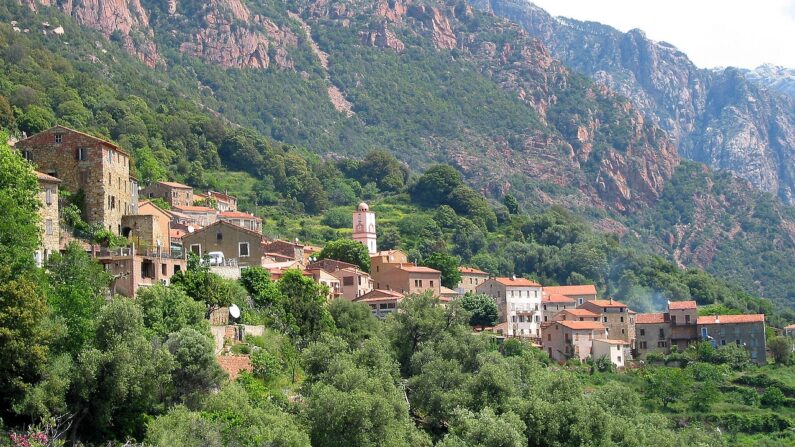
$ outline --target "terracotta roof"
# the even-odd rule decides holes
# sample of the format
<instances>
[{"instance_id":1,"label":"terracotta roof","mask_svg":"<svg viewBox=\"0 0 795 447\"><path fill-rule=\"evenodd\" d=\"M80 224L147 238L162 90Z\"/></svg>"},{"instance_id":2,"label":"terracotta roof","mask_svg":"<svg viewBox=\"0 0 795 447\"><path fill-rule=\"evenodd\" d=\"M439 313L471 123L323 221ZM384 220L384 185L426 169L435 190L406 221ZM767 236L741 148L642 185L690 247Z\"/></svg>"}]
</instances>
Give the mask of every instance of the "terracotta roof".
<instances>
[{"instance_id":1,"label":"terracotta roof","mask_svg":"<svg viewBox=\"0 0 795 447\"><path fill-rule=\"evenodd\" d=\"M402 252L401 251L397 249L392 249L394 250L389 250L379 251L374 254L370 255L370 257L388 256L388 255L400 252L401 254Z\"/></svg>"},{"instance_id":2,"label":"terracotta roof","mask_svg":"<svg viewBox=\"0 0 795 447\"><path fill-rule=\"evenodd\" d=\"M580 317L598 317L599 315L593 312L586 309L576 308L572 309L566 309L561 311L560 313L567 313Z\"/></svg>"},{"instance_id":3,"label":"terracotta roof","mask_svg":"<svg viewBox=\"0 0 795 447\"><path fill-rule=\"evenodd\" d=\"M579 330L590 330L605 329L605 327L602 323L593 321L557 321L556 323L564 326L570 329Z\"/></svg>"},{"instance_id":4,"label":"terracotta roof","mask_svg":"<svg viewBox=\"0 0 795 447\"><path fill-rule=\"evenodd\" d=\"M414 273L441 273L440 271L427 267L421 266L407 265L401 264L398 269Z\"/></svg>"},{"instance_id":5,"label":"terracotta roof","mask_svg":"<svg viewBox=\"0 0 795 447\"><path fill-rule=\"evenodd\" d=\"M696 309L697 307L696 301L673 301L668 304L669 310L675 310Z\"/></svg>"},{"instance_id":6,"label":"terracotta roof","mask_svg":"<svg viewBox=\"0 0 795 447\"><path fill-rule=\"evenodd\" d=\"M748 315L723 315L699 316L697 320L697 325L725 324L752 323L765 322L765 314L750 314Z\"/></svg>"},{"instance_id":7,"label":"terracotta roof","mask_svg":"<svg viewBox=\"0 0 795 447\"><path fill-rule=\"evenodd\" d=\"M207 196L209 196L226 201L231 201L236 200L236 198L227 194L216 191L211 190L207 192Z\"/></svg>"},{"instance_id":8,"label":"terracotta roof","mask_svg":"<svg viewBox=\"0 0 795 447\"><path fill-rule=\"evenodd\" d=\"M191 236L221 225L227 226L239 231L248 233L257 236L261 238L262 236L261 234L255 231L247 229L242 227L222 220L219 220L203 228L199 228L189 235Z\"/></svg>"},{"instance_id":9,"label":"terracotta roof","mask_svg":"<svg viewBox=\"0 0 795 447\"><path fill-rule=\"evenodd\" d=\"M373 289L373 290L361 296L354 299L353 301L358 302L369 302L383 300L401 299L405 296L403 294L395 291L389 290L377 289Z\"/></svg>"},{"instance_id":10,"label":"terracotta roof","mask_svg":"<svg viewBox=\"0 0 795 447\"><path fill-rule=\"evenodd\" d=\"M665 322L665 317L664 313L647 313L643 314L638 314L635 321L636 324L659 324Z\"/></svg>"},{"instance_id":11,"label":"terracotta roof","mask_svg":"<svg viewBox=\"0 0 795 447\"><path fill-rule=\"evenodd\" d=\"M62 125L57 125L19 141L18 143L20 143L35 137L42 133L51 131L59 128L64 130L70 132L88 137L98 141L101 143L111 147L117 151L123 154L129 158L129 154L123 149L111 142L103 139L99 137L82 132L76 130Z\"/></svg>"},{"instance_id":12,"label":"terracotta roof","mask_svg":"<svg viewBox=\"0 0 795 447\"><path fill-rule=\"evenodd\" d=\"M569 296L574 295L596 295L596 290L594 285L572 285L568 286L547 286L543 289L544 294L557 294Z\"/></svg>"},{"instance_id":13,"label":"terracotta roof","mask_svg":"<svg viewBox=\"0 0 795 447\"><path fill-rule=\"evenodd\" d=\"M545 294L542 299L542 302L549 303L575 303L575 300L567 296L559 294L555 294L547 295Z\"/></svg>"},{"instance_id":14,"label":"terracotta roof","mask_svg":"<svg viewBox=\"0 0 795 447\"><path fill-rule=\"evenodd\" d=\"M458 292L449 288L442 286L440 286L440 293L443 295L458 295Z\"/></svg>"},{"instance_id":15,"label":"terracotta roof","mask_svg":"<svg viewBox=\"0 0 795 447\"><path fill-rule=\"evenodd\" d=\"M786 326L782 329L795 329L795 324L791 324Z\"/></svg>"},{"instance_id":16,"label":"terracotta roof","mask_svg":"<svg viewBox=\"0 0 795 447\"><path fill-rule=\"evenodd\" d=\"M620 302L613 300L609 300L604 299L600 300L589 300L585 302L588 303L592 303L597 306L602 307L627 307L626 305Z\"/></svg>"},{"instance_id":17,"label":"terracotta roof","mask_svg":"<svg viewBox=\"0 0 795 447\"><path fill-rule=\"evenodd\" d=\"M219 217L229 218L252 219L257 220L261 220L260 218L251 214L243 212L237 211L227 211L219 213Z\"/></svg>"},{"instance_id":18,"label":"terracotta roof","mask_svg":"<svg viewBox=\"0 0 795 447\"><path fill-rule=\"evenodd\" d=\"M148 204L156 209L170 217L172 217L172 213L170 210L166 210L161 208L150 200L143 200L138 202L138 206L139 208Z\"/></svg>"},{"instance_id":19,"label":"terracotta roof","mask_svg":"<svg viewBox=\"0 0 795 447\"><path fill-rule=\"evenodd\" d=\"M596 339L593 341L597 341L614 345L629 345L629 342L624 340L616 339Z\"/></svg>"},{"instance_id":20,"label":"terracotta roof","mask_svg":"<svg viewBox=\"0 0 795 447\"><path fill-rule=\"evenodd\" d=\"M488 273L474 268L468 267L459 267L458 270L460 273L467 274L490 275Z\"/></svg>"},{"instance_id":21,"label":"terracotta roof","mask_svg":"<svg viewBox=\"0 0 795 447\"><path fill-rule=\"evenodd\" d=\"M170 229L170 238L179 239L181 239L187 232L183 230L179 229Z\"/></svg>"},{"instance_id":22,"label":"terracotta roof","mask_svg":"<svg viewBox=\"0 0 795 447\"><path fill-rule=\"evenodd\" d=\"M173 209L183 212L214 212L217 211L213 208L202 206L173 206Z\"/></svg>"},{"instance_id":23,"label":"terracotta roof","mask_svg":"<svg viewBox=\"0 0 795 447\"><path fill-rule=\"evenodd\" d=\"M515 278L499 277L494 279L495 281L506 286L519 287L539 287L539 284L528 279L522 278Z\"/></svg>"},{"instance_id":24,"label":"terracotta roof","mask_svg":"<svg viewBox=\"0 0 795 447\"><path fill-rule=\"evenodd\" d=\"M34 171L36 175L38 180L41 181L51 183L60 183L63 182L59 179L53 176L51 176L47 174L36 171Z\"/></svg>"},{"instance_id":25,"label":"terracotta roof","mask_svg":"<svg viewBox=\"0 0 795 447\"><path fill-rule=\"evenodd\" d=\"M192 187L187 185L182 184L177 182L163 181L159 181L158 184L164 185L172 188L185 189L192 189Z\"/></svg>"}]
</instances>

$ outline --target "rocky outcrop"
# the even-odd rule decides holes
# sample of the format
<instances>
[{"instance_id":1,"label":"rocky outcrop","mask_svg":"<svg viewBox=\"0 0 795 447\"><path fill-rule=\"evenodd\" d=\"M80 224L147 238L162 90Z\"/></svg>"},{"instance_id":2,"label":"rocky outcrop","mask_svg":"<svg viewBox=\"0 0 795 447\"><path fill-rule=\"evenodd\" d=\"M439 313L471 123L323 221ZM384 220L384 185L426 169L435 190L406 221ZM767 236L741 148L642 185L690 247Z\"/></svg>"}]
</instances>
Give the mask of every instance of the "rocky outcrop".
<instances>
[{"instance_id":1,"label":"rocky outcrop","mask_svg":"<svg viewBox=\"0 0 795 447\"><path fill-rule=\"evenodd\" d=\"M770 64L764 64L752 70L742 70L745 77L761 85L766 86L776 91L786 94L791 98L795 99L795 69L791 68L787 68Z\"/></svg>"},{"instance_id":2,"label":"rocky outcrop","mask_svg":"<svg viewBox=\"0 0 795 447\"><path fill-rule=\"evenodd\" d=\"M768 75L746 76L734 69L714 71L699 69L685 55L670 44L649 40L640 29L623 33L602 24L552 17L542 9L523 0L467 0L477 8L507 18L521 25L528 32L539 39L566 65L591 77L630 99L634 105L669 134L683 156L706 163L714 168L731 170L761 190L773 193L789 203L795 203L795 177L792 172L795 153L795 108L791 99L780 94L773 85L787 85L785 73L767 70ZM746 82L748 77L766 80L769 88L760 88L758 84Z\"/></svg>"},{"instance_id":3,"label":"rocky outcrop","mask_svg":"<svg viewBox=\"0 0 795 447\"><path fill-rule=\"evenodd\" d=\"M451 49L456 47L457 40L447 17L443 14L439 8L422 5L408 7L407 15L416 19L428 30L430 30L432 39L437 48L444 49Z\"/></svg>"},{"instance_id":4,"label":"rocky outcrop","mask_svg":"<svg viewBox=\"0 0 795 447\"><path fill-rule=\"evenodd\" d=\"M376 29L368 31L364 31L360 33L362 43L368 46L372 47L389 48L399 53L405 51L405 45L392 31L388 29L385 23L381 23Z\"/></svg>"}]
</instances>

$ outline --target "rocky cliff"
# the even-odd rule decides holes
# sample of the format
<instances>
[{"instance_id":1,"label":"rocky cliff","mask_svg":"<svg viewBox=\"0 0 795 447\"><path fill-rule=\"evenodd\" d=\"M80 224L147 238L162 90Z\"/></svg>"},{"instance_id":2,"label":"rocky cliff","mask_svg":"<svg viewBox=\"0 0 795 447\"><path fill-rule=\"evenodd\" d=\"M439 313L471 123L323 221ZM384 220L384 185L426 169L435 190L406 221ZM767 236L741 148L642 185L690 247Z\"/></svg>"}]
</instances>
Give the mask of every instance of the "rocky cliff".
<instances>
[{"instance_id":1,"label":"rocky cliff","mask_svg":"<svg viewBox=\"0 0 795 447\"><path fill-rule=\"evenodd\" d=\"M752 70L742 70L743 74L748 78L756 82L761 85L769 87L772 89L785 94L792 98L795 98L795 69L791 68L787 68L770 64L764 64Z\"/></svg>"},{"instance_id":2,"label":"rocky cliff","mask_svg":"<svg viewBox=\"0 0 795 447\"><path fill-rule=\"evenodd\" d=\"M699 69L683 53L667 43L649 40L640 29L623 33L602 24L553 17L543 10L524 0L469 0L475 7L519 23L524 29L547 45L552 53L568 66L587 75L631 99L634 105L669 134L685 157L706 163L714 168L732 170L759 189L776 194L788 203L795 203L795 108L791 98L747 80L747 76L734 69L715 71Z\"/></svg>"}]
</instances>

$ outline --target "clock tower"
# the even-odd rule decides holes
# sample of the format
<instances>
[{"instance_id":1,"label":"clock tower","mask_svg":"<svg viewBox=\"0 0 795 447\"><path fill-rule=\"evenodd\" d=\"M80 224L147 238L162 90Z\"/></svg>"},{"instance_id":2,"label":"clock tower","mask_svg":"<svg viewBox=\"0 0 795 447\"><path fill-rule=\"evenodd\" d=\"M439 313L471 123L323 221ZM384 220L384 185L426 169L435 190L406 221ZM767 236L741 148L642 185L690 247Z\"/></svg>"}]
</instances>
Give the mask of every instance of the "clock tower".
<instances>
[{"instance_id":1,"label":"clock tower","mask_svg":"<svg viewBox=\"0 0 795 447\"><path fill-rule=\"evenodd\" d=\"M357 241L365 245L371 255L377 253L376 238L376 230L375 213L371 212L367 204L363 202L357 206L357 211L353 213L353 240Z\"/></svg>"}]
</instances>

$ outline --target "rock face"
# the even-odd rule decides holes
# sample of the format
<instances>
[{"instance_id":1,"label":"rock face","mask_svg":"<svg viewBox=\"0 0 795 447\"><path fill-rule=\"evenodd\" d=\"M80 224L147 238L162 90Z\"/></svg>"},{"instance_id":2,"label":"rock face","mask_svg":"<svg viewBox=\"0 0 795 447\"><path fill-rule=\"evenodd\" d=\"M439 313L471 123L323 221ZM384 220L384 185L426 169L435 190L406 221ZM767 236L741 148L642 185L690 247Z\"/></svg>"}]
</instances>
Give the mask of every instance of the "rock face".
<instances>
[{"instance_id":1,"label":"rock face","mask_svg":"<svg viewBox=\"0 0 795 447\"><path fill-rule=\"evenodd\" d=\"M795 98L795 69L791 68L787 68L770 64L764 64L752 70L742 70L743 74L748 78L761 85L769 87L774 90L786 94L791 98Z\"/></svg>"},{"instance_id":2,"label":"rock face","mask_svg":"<svg viewBox=\"0 0 795 447\"><path fill-rule=\"evenodd\" d=\"M476 8L514 21L545 44L555 56L568 66L589 76L632 100L633 104L669 134L684 157L707 163L714 168L731 170L762 190L776 194L786 202L795 203L795 106L792 100L772 88L762 88L758 82L748 82L749 78L786 91L788 83L783 71L757 70L758 74L745 74L735 69L715 71L699 69L684 54L668 43L651 41L639 29L623 33L602 24L553 17L540 8L523 0L468 0Z\"/></svg>"}]
</instances>

